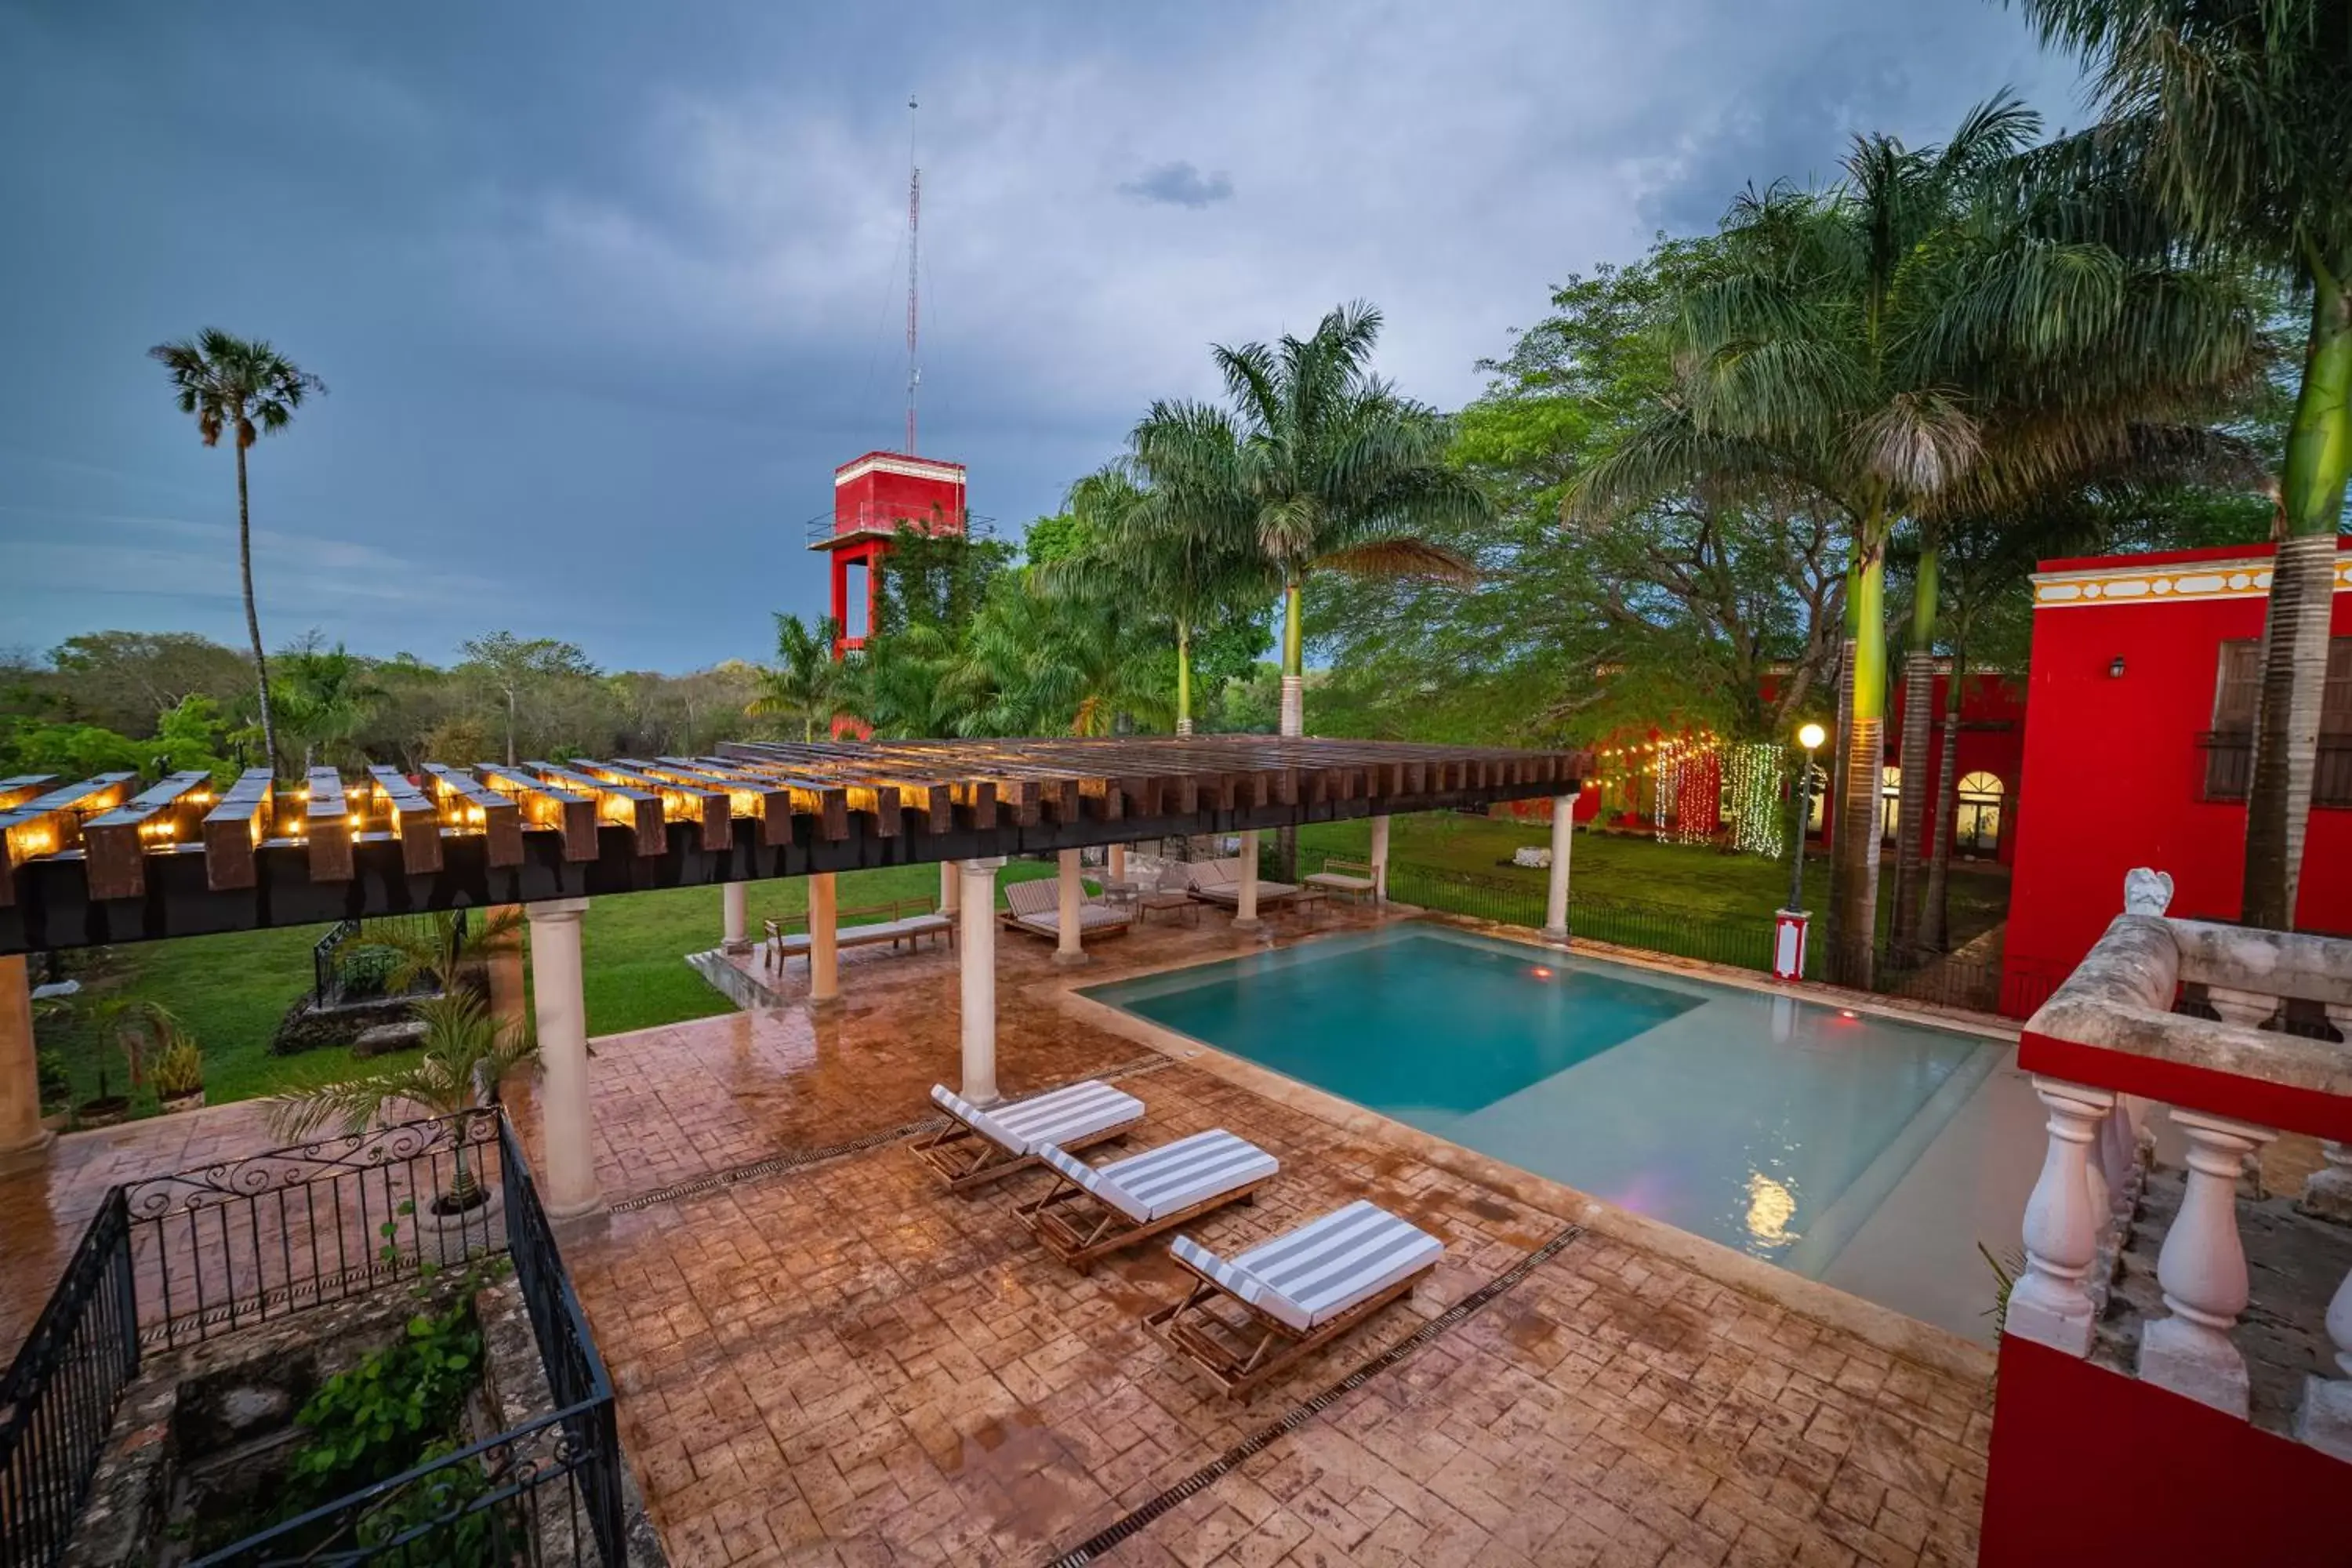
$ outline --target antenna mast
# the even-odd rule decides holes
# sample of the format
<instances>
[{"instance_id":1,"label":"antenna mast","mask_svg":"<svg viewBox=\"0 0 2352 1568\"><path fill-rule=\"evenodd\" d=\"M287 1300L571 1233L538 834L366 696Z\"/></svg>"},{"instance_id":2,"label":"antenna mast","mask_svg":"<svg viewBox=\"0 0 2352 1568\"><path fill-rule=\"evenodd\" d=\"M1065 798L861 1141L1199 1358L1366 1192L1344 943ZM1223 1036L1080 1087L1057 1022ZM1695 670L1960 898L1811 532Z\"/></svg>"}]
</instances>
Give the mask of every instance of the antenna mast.
<instances>
[{"instance_id":1,"label":"antenna mast","mask_svg":"<svg viewBox=\"0 0 2352 1568\"><path fill-rule=\"evenodd\" d=\"M908 282L906 338L908 360L908 373L905 451L911 456L917 451L917 399L919 382L919 237L920 179L919 167L915 163L914 121L917 101L911 95L908 101L909 114Z\"/></svg>"}]
</instances>

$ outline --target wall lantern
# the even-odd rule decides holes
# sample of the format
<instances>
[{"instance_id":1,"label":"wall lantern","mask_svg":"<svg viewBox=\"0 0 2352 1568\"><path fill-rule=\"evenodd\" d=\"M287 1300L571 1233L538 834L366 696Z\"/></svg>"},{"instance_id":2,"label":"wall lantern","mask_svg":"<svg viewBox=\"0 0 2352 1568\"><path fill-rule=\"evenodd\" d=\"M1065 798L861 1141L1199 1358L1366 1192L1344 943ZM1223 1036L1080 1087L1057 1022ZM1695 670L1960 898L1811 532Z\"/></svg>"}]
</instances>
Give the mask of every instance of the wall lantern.
<instances>
[{"instance_id":1,"label":"wall lantern","mask_svg":"<svg viewBox=\"0 0 2352 1568\"><path fill-rule=\"evenodd\" d=\"M2107 672L2111 679L2121 679L2126 671L2126 659L2121 656L2117 656L2110 663Z\"/></svg>"}]
</instances>

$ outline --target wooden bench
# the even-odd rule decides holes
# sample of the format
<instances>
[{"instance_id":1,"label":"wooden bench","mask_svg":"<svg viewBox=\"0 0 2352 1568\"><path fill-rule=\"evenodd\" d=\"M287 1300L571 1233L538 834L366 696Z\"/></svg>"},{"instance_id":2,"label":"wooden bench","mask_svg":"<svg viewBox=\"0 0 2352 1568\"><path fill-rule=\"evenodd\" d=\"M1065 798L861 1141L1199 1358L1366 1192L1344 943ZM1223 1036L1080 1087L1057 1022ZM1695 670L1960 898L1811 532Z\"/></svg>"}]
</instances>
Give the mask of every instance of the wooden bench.
<instances>
[{"instance_id":1,"label":"wooden bench","mask_svg":"<svg viewBox=\"0 0 2352 1568\"><path fill-rule=\"evenodd\" d=\"M836 911L835 948L847 948L889 942L894 948L903 941L912 949L927 937L944 937L952 947L955 923L953 917L935 911L926 900L908 900ZM788 956L808 956L812 938L807 932L787 933L782 928L795 923L806 926L807 915L799 914L764 921L765 967L781 972Z\"/></svg>"}]
</instances>

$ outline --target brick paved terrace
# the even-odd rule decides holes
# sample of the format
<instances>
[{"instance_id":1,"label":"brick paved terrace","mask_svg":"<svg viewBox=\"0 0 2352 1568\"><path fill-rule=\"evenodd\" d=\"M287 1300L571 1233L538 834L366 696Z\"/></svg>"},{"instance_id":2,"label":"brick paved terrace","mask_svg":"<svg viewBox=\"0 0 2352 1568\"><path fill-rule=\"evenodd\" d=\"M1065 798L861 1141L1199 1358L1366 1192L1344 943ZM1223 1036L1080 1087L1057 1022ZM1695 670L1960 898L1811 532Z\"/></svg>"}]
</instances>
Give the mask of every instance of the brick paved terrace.
<instances>
[{"instance_id":1,"label":"brick paved terrace","mask_svg":"<svg viewBox=\"0 0 2352 1568\"><path fill-rule=\"evenodd\" d=\"M1290 921L1248 937L1212 912L1195 928L1156 925L1093 946L1094 963L1074 973L1053 966L1050 943L1006 933L999 941L998 1078L1008 1097L1091 1076L1113 1076L1150 1108L1147 1126L1100 1156L1222 1125L1276 1153L1284 1169L1257 1199L1184 1228L1213 1247L1236 1249L1348 1200L1368 1196L1444 1238L1445 1260L1411 1296L1243 1402L1224 1400L1138 1325L1181 1289L1162 1243L1148 1243L1081 1278L1050 1261L1011 1212L1046 1184L1028 1173L965 1199L948 1195L890 1133L929 1115L929 1084L957 1081L958 968L948 952L845 951L839 1005L812 1014L800 967L775 983L784 1005L595 1041L591 1065L598 1178L611 1212L567 1238L565 1256L618 1386L623 1437L665 1545L677 1563L1045 1563L1083 1546L1525 1260L1589 1212L1579 1199L1307 1094L1279 1094L1211 1053L1175 1058L1085 1021L1066 988L1307 936ZM1365 1380L1101 1552L1096 1561L1139 1563L1933 1563L1973 1562L1990 1419L1984 1378L1935 1368L1696 1271L1612 1226L1581 1231L1471 1316ZM0 1336L13 1343L105 1183L271 1142L250 1106L64 1139L46 1170L0 1179L10 1289L0 1295ZM536 1157L537 1096L525 1089L513 1109ZM1369 924L1370 914L1333 910L1323 931Z\"/></svg>"}]
</instances>

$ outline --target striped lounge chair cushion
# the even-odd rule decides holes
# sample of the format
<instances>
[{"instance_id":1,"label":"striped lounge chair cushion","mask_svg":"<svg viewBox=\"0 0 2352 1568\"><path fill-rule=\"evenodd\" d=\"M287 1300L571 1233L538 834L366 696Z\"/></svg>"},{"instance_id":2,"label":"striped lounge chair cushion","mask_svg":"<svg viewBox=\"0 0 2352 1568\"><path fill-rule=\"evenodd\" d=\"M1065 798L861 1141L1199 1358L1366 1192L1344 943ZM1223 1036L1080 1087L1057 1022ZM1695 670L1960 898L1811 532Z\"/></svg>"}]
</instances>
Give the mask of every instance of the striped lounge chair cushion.
<instances>
[{"instance_id":1,"label":"striped lounge chair cushion","mask_svg":"<svg viewBox=\"0 0 2352 1568\"><path fill-rule=\"evenodd\" d=\"M1371 1203L1359 1201L1226 1260L1181 1237L1171 1250L1234 1296L1302 1331L1320 1325L1432 1263L1444 1250L1442 1241Z\"/></svg>"},{"instance_id":2,"label":"striped lounge chair cushion","mask_svg":"<svg viewBox=\"0 0 2352 1568\"><path fill-rule=\"evenodd\" d=\"M1139 1224L1198 1205L1221 1194L1274 1174L1279 1167L1274 1156L1222 1128L1197 1134L1097 1168L1087 1166L1049 1142L1032 1150L1041 1160L1099 1200Z\"/></svg>"},{"instance_id":3,"label":"striped lounge chair cushion","mask_svg":"<svg viewBox=\"0 0 2352 1568\"><path fill-rule=\"evenodd\" d=\"M995 1109L992 1119L1021 1140L1021 1152L1031 1152L1041 1142L1060 1144L1084 1140L1108 1129L1138 1121L1146 1111L1141 1100L1097 1080L1088 1080Z\"/></svg>"},{"instance_id":4,"label":"striped lounge chair cushion","mask_svg":"<svg viewBox=\"0 0 2352 1568\"><path fill-rule=\"evenodd\" d=\"M1032 1152L1024 1139L994 1117L940 1085L935 1084L930 1095L935 1104L975 1131L1015 1154L1025 1154Z\"/></svg>"}]
</instances>

